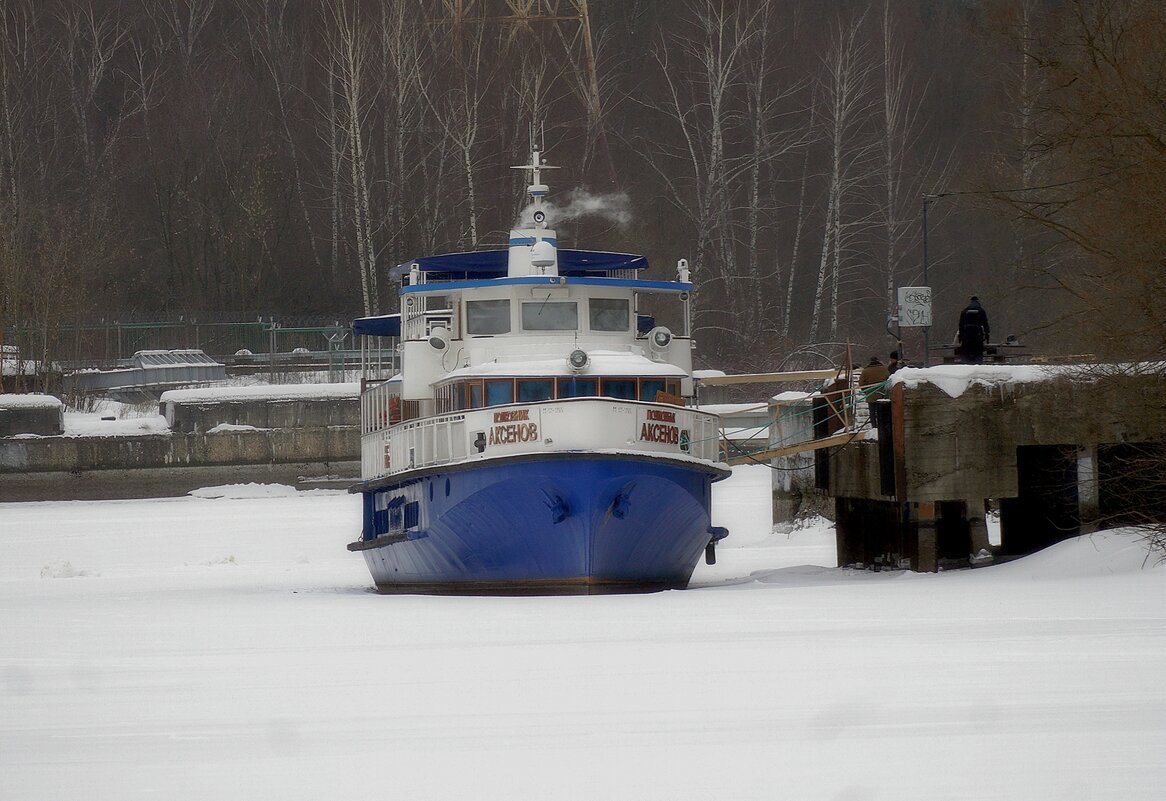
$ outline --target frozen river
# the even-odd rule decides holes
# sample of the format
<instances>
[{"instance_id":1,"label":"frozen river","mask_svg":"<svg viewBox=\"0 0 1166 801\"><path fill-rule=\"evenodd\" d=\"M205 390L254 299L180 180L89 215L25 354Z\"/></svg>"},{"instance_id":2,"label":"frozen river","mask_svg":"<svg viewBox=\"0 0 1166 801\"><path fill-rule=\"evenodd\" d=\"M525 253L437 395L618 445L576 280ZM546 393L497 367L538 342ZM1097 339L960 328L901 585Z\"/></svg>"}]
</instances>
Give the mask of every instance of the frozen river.
<instances>
[{"instance_id":1,"label":"frozen river","mask_svg":"<svg viewBox=\"0 0 1166 801\"><path fill-rule=\"evenodd\" d=\"M1008 565L933 575L836 571L832 530L812 527L789 534L769 534L767 471L751 467L717 488L714 522L731 528L714 568L699 566L691 590L639 596L516 598L382 596L372 593L363 560L343 548L359 529L359 500L343 493L266 494L245 488L165 500L0 504L0 800L12 799L531 799L1161 799L1166 777L1166 567L1155 567L1136 538L1109 533L1082 538Z\"/></svg>"}]
</instances>

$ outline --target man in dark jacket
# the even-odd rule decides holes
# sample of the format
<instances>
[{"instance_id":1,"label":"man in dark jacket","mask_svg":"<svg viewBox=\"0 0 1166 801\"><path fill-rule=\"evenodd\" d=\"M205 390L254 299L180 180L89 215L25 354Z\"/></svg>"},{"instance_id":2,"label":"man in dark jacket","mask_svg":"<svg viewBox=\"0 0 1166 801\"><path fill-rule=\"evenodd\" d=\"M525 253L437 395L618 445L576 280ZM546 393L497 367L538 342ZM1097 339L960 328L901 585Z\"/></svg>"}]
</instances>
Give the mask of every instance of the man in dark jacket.
<instances>
[{"instance_id":1,"label":"man in dark jacket","mask_svg":"<svg viewBox=\"0 0 1166 801\"><path fill-rule=\"evenodd\" d=\"M957 334L958 351L960 359L964 362L974 364L982 363L985 343L988 341L990 328L987 315L977 296L972 296L969 305L963 309L960 316Z\"/></svg>"}]
</instances>

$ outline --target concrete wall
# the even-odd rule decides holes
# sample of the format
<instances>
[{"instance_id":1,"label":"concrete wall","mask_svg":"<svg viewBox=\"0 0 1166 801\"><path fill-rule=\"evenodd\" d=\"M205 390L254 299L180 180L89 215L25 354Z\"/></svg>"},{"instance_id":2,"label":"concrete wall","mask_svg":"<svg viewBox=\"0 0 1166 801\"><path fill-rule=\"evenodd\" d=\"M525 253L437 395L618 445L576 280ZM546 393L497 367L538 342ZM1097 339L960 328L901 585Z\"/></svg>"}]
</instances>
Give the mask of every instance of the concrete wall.
<instances>
[{"instance_id":1,"label":"concrete wall","mask_svg":"<svg viewBox=\"0 0 1166 801\"><path fill-rule=\"evenodd\" d=\"M164 401L159 408L172 431L183 433L202 433L223 424L253 426L257 428L317 428L359 425L359 397L289 400L230 400L218 402L186 402Z\"/></svg>"},{"instance_id":2,"label":"concrete wall","mask_svg":"<svg viewBox=\"0 0 1166 801\"><path fill-rule=\"evenodd\" d=\"M359 431L354 425L322 428L227 431L210 434L162 434L114 437L55 437L0 439L0 474L43 471L76 472L111 469L132 469L186 466L227 465L346 461L359 460Z\"/></svg>"},{"instance_id":3,"label":"concrete wall","mask_svg":"<svg viewBox=\"0 0 1166 801\"><path fill-rule=\"evenodd\" d=\"M990 387L973 385L954 399L933 384L921 383L917 386L895 385L892 395L898 499L919 502L1011 497L1018 495L1017 448L1036 445L1093 446L1110 443L1166 441L1166 378L1160 376L1060 377L1044 381ZM834 496L886 500L879 487L877 448L873 442L858 441L831 456L830 494Z\"/></svg>"},{"instance_id":4,"label":"concrete wall","mask_svg":"<svg viewBox=\"0 0 1166 801\"><path fill-rule=\"evenodd\" d=\"M63 432L63 405L23 405L9 406L0 401L0 437L9 437L21 434L55 435Z\"/></svg>"},{"instance_id":5,"label":"concrete wall","mask_svg":"<svg viewBox=\"0 0 1166 801\"><path fill-rule=\"evenodd\" d=\"M280 483L303 489L321 488L344 489L354 484L359 473L359 461L348 462L186 466L151 469L109 469L74 472L47 471L22 473L0 474L0 501L91 500L180 496L200 487L244 483Z\"/></svg>"},{"instance_id":6,"label":"concrete wall","mask_svg":"<svg viewBox=\"0 0 1166 801\"><path fill-rule=\"evenodd\" d=\"M0 436L0 500L30 500L56 498L131 497L183 493L205 484L296 480L305 475L336 475L340 484L352 483L359 477L359 400L352 397L288 400L246 400L221 403L166 403L163 410L174 425L171 432L130 436L61 436L61 409L53 409L57 423L53 429L22 417L12 434L41 434L35 437ZM211 431L222 424L248 427Z\"/></svg>"}]
</instances>

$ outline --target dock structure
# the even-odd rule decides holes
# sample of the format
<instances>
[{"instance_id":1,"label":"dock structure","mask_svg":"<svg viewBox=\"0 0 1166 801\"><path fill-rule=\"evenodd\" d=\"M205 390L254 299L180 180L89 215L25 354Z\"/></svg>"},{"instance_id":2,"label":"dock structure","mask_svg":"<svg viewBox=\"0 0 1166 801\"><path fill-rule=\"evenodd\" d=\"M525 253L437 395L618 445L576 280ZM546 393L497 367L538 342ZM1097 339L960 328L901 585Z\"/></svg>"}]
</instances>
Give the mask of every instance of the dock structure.
<instances>
[{"instance_id":1,"label":"dock structure","mask_svg":"<svg viewBox=\"0 0 1166 801\"><path fill-rule=\"evenodd\" d=\"M839 565L904 566L924 572L1028 553L1103 526L1166 521L1166 377L1161 366L1117 367L1104 365L1041 367L1030 366L950 366L899 371L890 385L889 399L872 403L871 432L832 452L818 451L818 485L834 499ZM990 545L985 517L989 507L1000 515L1000 543Z\"/></svg>"},{"instance_id":2,"label":"dock structure","mask_svg":"<svg viewBox=\"0 0 1166 801\"><path fill-rule=\"evenodd\" d=\"M770 447L734 457L732 463L766 463L776 466L774 486L775 519L790 517L791 477L799 466L806 482L830 499L835 517L839 566L905 568L926 573L948 567L975 565L1025 554L1101 527L1166 522L1166 365L990 365L903 368L883 387L856 387L852 375L842 375L826 389L786 403L772 402ZM990 542L987 515L999 515L999 540Z\"/></svg>"}]
</instances>

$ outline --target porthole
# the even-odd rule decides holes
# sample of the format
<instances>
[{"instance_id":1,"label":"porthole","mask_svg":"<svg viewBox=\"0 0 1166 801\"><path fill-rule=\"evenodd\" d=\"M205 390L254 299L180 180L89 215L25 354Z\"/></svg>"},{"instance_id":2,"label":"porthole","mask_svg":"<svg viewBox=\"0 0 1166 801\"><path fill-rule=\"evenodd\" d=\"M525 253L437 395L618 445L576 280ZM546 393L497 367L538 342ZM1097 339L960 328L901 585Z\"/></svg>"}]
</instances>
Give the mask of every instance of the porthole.
<instances>
[{"instance_id":1,"label":"porthole","mask_svg":"<svg viewBox=\"0 0 1166 801\"><path fill-rule=\"evenodd\" d=\"M445 493L446 497L449 497L451 490L450 478L446 478L445 483Z\"/></svg>"}]
</instances>

